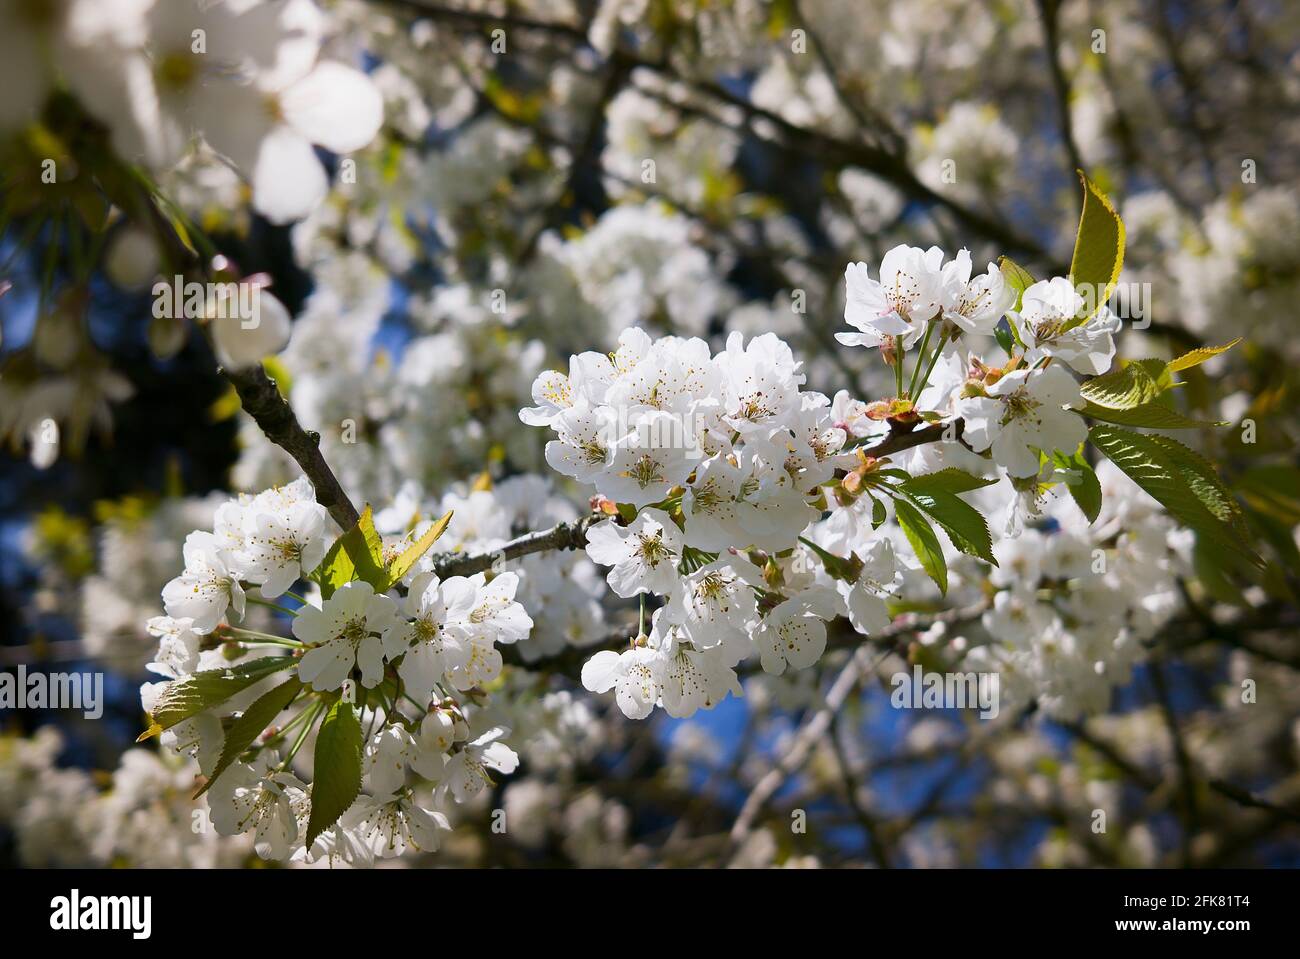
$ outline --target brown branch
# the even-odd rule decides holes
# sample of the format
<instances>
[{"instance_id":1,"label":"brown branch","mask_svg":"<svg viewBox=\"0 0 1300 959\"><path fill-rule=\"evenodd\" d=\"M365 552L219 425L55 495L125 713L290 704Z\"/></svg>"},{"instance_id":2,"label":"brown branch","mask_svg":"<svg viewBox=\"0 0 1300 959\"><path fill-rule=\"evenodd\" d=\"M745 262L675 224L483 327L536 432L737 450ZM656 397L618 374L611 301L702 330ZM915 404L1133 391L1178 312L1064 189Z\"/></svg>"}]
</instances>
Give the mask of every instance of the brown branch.
<instances>
[{"instance_id":1,"label":"brown branch","mask_svg":"<svg viewBox=\"0 0 1300 959\"><path fill-rule=\"evenodd\" d=\"M436 555L433 560L434 570L441 579L450 576L468 576L490 569L495 563L504 562L532 554L552 550L579 549L585 547L587 534L591 526L603 517L599 514L590 514L576 521L560 523L550 529L529 533L510 541L494 550L477 553L444 553Z\"/></svg>"},{"instance_id":2,"label":"brown branch","mask_svg":"<svg viewBox=\"0 0 1300 959\"><path fill-rule=\"evenodd\" d=\"M319 434L303 429L289 403L280 393L276 384L260 365L238 370L222 369L221 373L235 388L244 409L254 420L265 435L292 457L313 485L317 502L326 507L334 521L345 531L356 525L359 515L319 450Z\"/></svg>"},{"instance_id":3,"label":"brown branch","mask_svg":"<svg viewBox=\"0 0 1300 959\"><path fill-rule=\"evenodd\" d=\"M1010 225L968 207L924 184L913 172L902 155L866 142L842 139L819 130L801 127L712 81L679 75L665 61L650 59L618 47L608 57L609 64L627 71L644 69L680 83L696 93L740 110L756 136L769 143L773 141L754 130L754 121L762 121L777 133L781 141L772 145L829 166L858 166L878 175L920 203L945 209L963 226L1011 252L1020 253L1035 261L1045 261L1049 256L1040 243L1015 231ZM378 0L459 30L480 30L496 26L526 30L577 46L587 45L586 32L572 24L533 19L511 14L498 15L465 11L427 0ZM1050 271L1064 275L1064 267L1053 263Z\"/></svg>"},{"instance_id":4,"label":"brown branch","mask_svg":"<svg viewBox=\"0 0 1300 959\"><path fill-rule=\"evenodd\" d=\"M1178 773L1180 814L1183 824L1180 846L1181 857L1184 868L1190 868L1193 864L1193 840L1200 827L1200 818L1196 795L1195 772L1171 698L1162 663L1152 661L1148 674L1170 737Z\"/></svg>"},{"instance_id":5,"label":"brown branch","mask_svg":"<svg viewBox=\"0 0 1300 959\"><path fill-rule=\"evenodd\" d=\"M536 553L557 550L581 549L585 547L587 534L592 525L604 518L601 514L592 513L574 522L560 523L548 529L524 534L495 549L473 553L448 552L435 555L433 559L434 572L441 578L452 576L468 576L491 569L494 564L506 562ZM884 440L864 450L872 456L881 457L937 440L944 432L945 424L933 424L922 429L909 432L891 432Z\"/></svg>"},{"instance_id":6,"label":"brown branch","mask_svg":"<svg viewBox=\"0 0 1300 959\"><path fill-rule=\"evenodd\" d=\"M1038 0L1037 4L1044 38L1044 45L1057 104L1059 133L1072 170L1081 170L1085 168L1074 134L1070 103L1070 87L1060 57L1059 9L1061 0Z\"/></svg>"},{"instance_id":7,"label":"brown branch","mask_svg":"<svg viewBox=\"0 0 1300 959\"><path fill-rule=\"evenodd\" d=\"M795 735L791 747L771 770L759 780L745 801L731 831L732 846L737 849L752 831L754 822L762 809L788 778L796 773L810 758L814 748L825 736L834 718L871 665L872 653L878 653L879 644L941 622L951 624L962 622L979 617L988 607L987 600L928 616L908 615L870 637L871 643L859 646L827 692L823 706L803 724Z\"/></svg>"},{"instance_id":8,"label":"brown branch","mask_svg":"<svg viewBox=\"0 0 1300 959\"><path fill-rule=\"evenodd\" d=\"M1125 756L1116 745L1088 730L1084 721L1059 722L1059 725L1080 741L1101 755L1123 774L1148 793L1158 789L1162 783L1160 777L1150 773Z\"/></svg>"},{"instance_id":9,"label":"brown branch","mask_svg":"<svg viewBox=\"0 0 1300 959\"><path fill-rule=\"evenodd\" d=\"M1290 822L1300 823L1300 812L1280 806L1252 792L1221 779L1211 779L1208 783L1211 789L1228 799L1245 807L1265 811Z\"/></svg>"},{"instance_id":10,"label":"brown branch","mask_svg":"<svg viewBox=\"0 0 1300 959\"><path fill-rule=\"evenodd\" d=\"M880 868L890 869L892 858L883 836L881 825L873 814L860 799L858 795L859 784L854 775L841 736L841 718L837 715L832 717L829 733L829 741L832 746L847 804L862 828L869 848Z\"/></svg>"}]
</instances>

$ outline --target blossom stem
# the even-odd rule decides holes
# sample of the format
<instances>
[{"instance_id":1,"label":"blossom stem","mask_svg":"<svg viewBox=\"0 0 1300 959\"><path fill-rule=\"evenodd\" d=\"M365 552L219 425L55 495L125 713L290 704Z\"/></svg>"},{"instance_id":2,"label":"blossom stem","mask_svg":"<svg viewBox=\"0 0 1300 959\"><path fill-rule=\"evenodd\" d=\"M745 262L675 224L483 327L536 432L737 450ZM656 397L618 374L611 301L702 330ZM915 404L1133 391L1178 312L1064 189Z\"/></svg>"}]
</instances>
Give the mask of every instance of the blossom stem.
<instances>
[{"instance_id":1,"label":"blossom stem","mask_svg":"<svg viewBox=\"0 0 1300 959\"><path fill-rule=\"evenodd\" d=\"M321 711L324 702L319 700L303 710L293 722L310 713L309 717L304 723L289 751L280 765L281 771L288 771L290 764L304 743L315 723L315 720Z\"/></svg>"},{"instance_id":2,"label":"blossom stem","mask_svg":"<svg viewBox=\"0 0 1300 959\"><path fill-rule=\"evenodd\" d=\"M282 612L291 617L297 617L297 611L288 608L284 606L264 599L248 596L245 601L252 603Z\"/></svg>"},{"instance_id":3,"label":"blossom stem","mask_svg":"<svg viewBox=\"0 0 1300 959\"><path fill-rule=\"evenodd\" d=\"M579 549L585 546L587 531L595 523L604 518L602 514L588 514L578 521L560 523L549 529L522 535L498 548L477 553L444 553L433 555L434 572L442 579L452 576L470 576L490 568L495 560L508 561L527 555L550 550Z\"/></svg>"},{"instance_id":4,"label":"blossom stem","mask_svg":"<svg viewBox=\"0 0 1300 959\"><path fill-rule=\"evenodd\" d=\"M947 336L941 334L933 354L930 359L929 365L926 371L919 387L919 391L924 391L928 383L940 356Z\"/></svg>"},{"instance_id":5,"label":"blossom stem","mask_svg":"<svg viewBox=\"0 0 1300 959\"><path fill-rule=\"evenodd\" d=\"M914 398L917 386L917 379L926 358L926 351L935 325L933 321L928 321L919 348L918 353L909 383L907 394L907 398Z\"/></svg>"},{"instance_id":6,"label":"blossom stem","mask_svg":"<svg viewBox=\"0 0 1300 959\"><path fill-rule=\"evenodd\" d=\"M277 730L273 735L266 738L258 749L271 745L285 739L289 732L297 727L316 707L316 701L308 704L291 719Z\"/></svg>"},{"instance_id":7,"label":"blossom stem","mask_svg":"<svg viewBox=\"0 0 1300 959\"><path fill-rule=\"evenodd\" d=\"M255 644L266 645L280 645L295 648L301 648L304 644L295 639L290 639L256 631L227 626L222 633L237 634L232 637L242 642L252 640Z\"/></svg>"}]
</instances>

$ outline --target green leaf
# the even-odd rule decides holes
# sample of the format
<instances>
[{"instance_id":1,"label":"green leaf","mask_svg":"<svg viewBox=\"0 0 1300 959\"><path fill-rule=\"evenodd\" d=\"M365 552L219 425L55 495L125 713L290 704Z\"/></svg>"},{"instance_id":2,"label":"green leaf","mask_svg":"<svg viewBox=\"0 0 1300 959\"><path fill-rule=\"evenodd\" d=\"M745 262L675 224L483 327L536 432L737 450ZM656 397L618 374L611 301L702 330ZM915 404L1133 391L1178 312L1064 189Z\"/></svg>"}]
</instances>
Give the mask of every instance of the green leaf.
<instances>
[{"instance_id":1,"label":"green leaf","mask_svg":"<svg viewBox=\"0 0 1300 959\"><path fill-rule=\"evenodd\" d=\"M997 562L992 552L992 541L985 519L976 509L952 493L939 489L918 489L910 483L899 484L898 489L910 497L911 501L942 527L955 547L960 551L996 566Z\"/></svg>"},{"instance_id":2,"label":"green leaf","mask_svg":"<svg viewBox=\"0 0 1300 959\"><path fill-rule=\"evenodd\" d=\"M1013 312L1021 309L1023 292L1035 283L1035 279L1030 273L1006 256L1001 256L998 261L999 268L1009 286L1016 291L1017 295L1015 303L1012 307ZM1013 327L1012 334L1015 332Z\"/></svg>"},{"instance_id":3,"label":"green leaf","mask_svg":"<svg viewBox=\"0 0 1300 959\"><path fill-rule=\"evenodd\" d=\"M878 469L868 474L867 480L875 480L887 478L903 481L907 480L911 478L910 474L904 470L895 468Z\"/></svg>"},{"instance_id":4,"label":"green leaf","mask_svg":"<svg viewBox=\"0 0 1300 959\"><path fill-rule=\"evenodd\" d=\"M1095 522L1100 512L1103 500L1103 496L1099 481L1093 469L1081 452L1076 452L1072 457L1056 451L1053 458L1058 468L1075 471L1080 478L1075 482L1066 484L1071 496L1090 523Z\"/></svg>"},{"instance_id":5,"label":"green leaf","mask_svg":"<svg viewBox=\"0 0 1300 959\"><path fill-rule=\"evenodd\" d=\"M379 591L383 591L400 581L443 534L453 514L449 511L432 525L420 538L397 557L387 567L387 584Z\"/></svg>"},{"instance_id":6,"label":"green leaf","mask_svg":"<svg viewBox=\"0 0 1300 959\"><path fill-rule=\"evenodd\" d=\"M303 687L300 681L295 675L264 694L244 711L226 733L220 758L206 782L191 798L197 798L204 793L229 766L237 759L289 704Z\"/></svg>"},{"instance_id":7,"label":"green leaf","mask_svg":"<svg viewBox=\"0 0 1300 959\"><path fill-rule=\"evenodd\" d=\"M1217 601L1230 605L1238 606L1243 605L1242 590L1235 584L1233 576L1235 563L1225 562L1232 555L1221 550L1213 549L1207 540L1198 539L1193 550L1193 568L1198 580L1209 595Z\"/></svg>"},{"instance_id":8,"label":"green leaf","mask_svg":"<svg viewBox=\"0 0 1300 959\"><path fill-rule=\"evenodd\" d=\"M1264 563L1250 546L1240 508L1219 479L1212 465L1198 454L1169 437L1135 433L1107 425L1096 425L1090 432L1091 441L1140 487L1164 506L1171 515L1218 547L1232 552L1261 568Z\"/></svg>"},{"instance_id":9,"label":"green leaf","mask_svg":"<svg viewBox=\"0 0 1300 959\"><path fill-rule=\"evenodd\" d=\"M1214 357L1231 349L1241 341L1240 337L1224 345L1215 347L1204 347L1193 350L1177 358L1169 363L1167 368L1174 372L1188 369L1199 365Z\"/></svg>"},{"instance_id":10,"label":"green leaf","mask_svg":"<svg viewBox=\"0 0 1300 959\"><path fill-rule=\"evenodd\" d=\"M1004 322L998 324L994 332L995 338L997 343L1008 357L1014 355L1015 343L1010 324Z\"/></svg>"},{"instance_id":11,"label":"green leaf","mask_svg":"<svg viewBox=\"0 0 1300 959\"><path fill-rule=\"evenodd\" d=\"M896 517L923 568L938 586L942 594L946 595L947 587L947 569L941 545L931 525L922 513L903 499L896 499L894 504Z\"/></svg>"},{"instance_id":12,"label":"green leaf","mask_svg":"<svg viewBox=\"0 0 1300 959\"><path fill-rule=\"evenodd\" d=\"M199 253L191 239L189 231L182 215L168 203L162 200L160 196L155 196L155 204L159 213L168 223L177 239L191 255L197 257Z\"/></svg>"},{"instance_id":13,"label":"green leaf","mask_svg":"<svg viewBox=\"0 0 1300 959\"><path fill-rule=\"evenodd\" d=\"M266 657L226 668L202 671L168 685L160 694L150 718L151 726L137 741L143 741L203 711L219 704L266 676L295 665L297 660L292 657Z\"/></svg>"},{"instance_id":14,"label":"green leaf","mask_svg":"<svg viewBox=\"0 0 1300 959\"><path fill-rule=\"evenodd\" d=\"M1000 480L982 478L953 467L949 467L935 472L909 477L904 484L910 493L940 491L951 493L962 493L995 485Z\"/></svg>"},{"instance_id":15,"label":"green leaf","mask_svg":"<svg viewBox=\"0 0 1300 959\"><path fill-rule=\"evenodd\" d=\"M1084 299L1086 305L1078 316L1064 326L1065 331L1081 325L1091 319L1108 300L1113 292L1123 266L1125 243L1125 227L1111 202L1080 169L1078 173L1084 192L1083 207L1070 268L1071 280Z\"/></svg>"},{"instance_id":16,"label":"green leaf","mask_svg":"<svg viewBox=\"0 0 1300 959\"><path fill-rule=\"evenodd\" d=\"M367 505L354 527L343 534L331 547L311 577L321 585L322 599L329 599L336 589L348 582L359 579L368 583L378 591L385 590L388 576L383 559L382 540L374 528L371 507Z\"/></svg>"},{"instance_id":17,"label":"green leaf","mask_svg":"<svg viewBox=\"0 0 1300 959\"><path fill-rule=\"evenodd\" d=\"M321 833L333 826L355 800L360 790L362 775L362 732L354 705L341 698L330 708L317 734L313 763L314 783L312 788L310 813L305 842L309 850Z\"/></svg>"},{"instance_id":18,"label":"green leaf","mask_svg":"<svg viewBox=\"0 0 1300 959\"><path fill-rule=\"evenodd\" d=\"M1123 410L1132 409L1150 402L1160 395L1164 390L1161 384L1161 376L1152 374L1153 367L1146 362L1126 364L1119 369L1083 382L1079 385L1083 397L1094 405L1113 410Z\"/></svg>"},{"instance_id":19,"label":"green leaf","mask_svg":"<svg viewBox=\"0 0 1300 959\"><path fill-rule=\"evenodd\" d=\"M1288 526L1300 525L1300 469L1287 463L1256 467L1242 474L1236 482L1236 490L1251 508Z\"/></svg>"},{"instance_id":20,"label":"green leaf","mask_svg":"<svg viewBox=\"0 0 1300 959\"><path fill-rule=\"evenodd\" d=\"M872 496L872 527L874 531L886 522L887 518L887 511L883 501Z\"/></svg>"},{"instance_id":21,"label":"green leaf","mask_svg":"<svg viewBox=\"0 0 1300 959\"><path fill-rule=\"evenodd\" d=\"M1227 426L1227 422L1197 420L1184 416L1180 413L1160 403L1151 402L1127 409L1111 409L1088 402L1082 413L1086 416L1109 423L1138 427L1169 430L1211 428Z\"/></svg>"},{"instance_id":22,"label":"green leaf","mask_svg":"<svg viewBox=\"0 0 1300 959\"><path fill-rule=\"evenodd\" d=\"M1300 597L1292 585L1292 578L1286 571L1300 570L1300 551L1294 540L1294 524L1284 522L1251 508L1248 503L1247 521L1249 527L1256 537L1270 546L1278 561L1269 563L1260 582L1267 593L1274 598L1293 603Z\"/></svg>"}]
</instances>

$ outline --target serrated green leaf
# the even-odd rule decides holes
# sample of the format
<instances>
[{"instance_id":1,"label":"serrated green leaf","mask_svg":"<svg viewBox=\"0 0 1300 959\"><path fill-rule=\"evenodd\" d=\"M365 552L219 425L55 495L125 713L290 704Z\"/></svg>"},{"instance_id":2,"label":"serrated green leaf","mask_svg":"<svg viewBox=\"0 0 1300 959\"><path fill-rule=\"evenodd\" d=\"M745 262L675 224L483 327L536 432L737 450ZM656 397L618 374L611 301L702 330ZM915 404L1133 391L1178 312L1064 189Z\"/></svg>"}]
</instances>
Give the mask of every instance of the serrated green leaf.
<instances>
[{"instance_id":1,"label":"serrated green leaf","mask_svg":"<svg viewBox=\"0 0 1300 959\"><path fill-rule=\"evenodd\" d=\"M911 501L942 527L953 544L959 551L978 558L997 566L997 562L992 552L992 541L985 519L976 509L952 493L939 489L918 489L910 483L899 484L898 489L910 497Z\"/></svg>"},{"instance_id":2,"label":"serrated green leaf","mask_svg":"<svg viewBox=\"0 0 1300 959\"><path fill-rule=\"evenodd\" d=\"M1150 402L1163 392L1159 377L1151 374L1152 367L1143 363L1128 363L1119 369L1085 381L1079 385L1084 398L1094 405L1112 410L1132 409Z\"/></svg>"},{"instance_id":3,"label":"serrated green leaf","mask_svg":"<svg viewBox=\"0 0 1300 959\"><path fill-rule=\"evenodd\" d=\"M941 545L930 523L919 510L901 498L895 500L895 514L904 533L923 568L939 588L942 594L946 595L947 587L947 569Z\"/></svg>"},{"instance_id":4,"label":"serrated green leaf","mask_svg":"<svg viewBox=\"0 0 1300 959\"><path fill-rule=\"evenodd\" d=\"M1231 551L1259 568L1264 564L1248 543L1240 509L1219 479L1212 466L1202 457L1176 441L1164 436L1135 433L1107 425L1097 425L1089 432L1092 442L1140 487L1164 506L1172 516L1219 547Z\"/></svg>"},{"instance_id":5,"label":"serrated green leaf","mask_svg":"<svg viewBox=\"0 0 1300 959\"><path fill-rule=\"evenodd\" d=\"M1202 455L1170 437L1159 435L1148 435L1149 439L1167 455L1193 490L1212 514L1235 529L1245 542L1247 538L1243 512L1239 503L1221 480L1214 465Z\"/></svg>"},{"instance_id":6,"label":"serrated green leaf","mask_svg":"<svg viewBox=\"0 0 1300 959\"><path fill-rule=\"evenodd\" d=\"M1161 359L1149 358L1137 360L1124 361L1125 365L1133 364L1141 368L1156 384L1162 393L1172 388L1184 385L1183 383L1174 381L1167 363Z\"/></svg>"},{"instance_id":7,"label":"serrated green leaf","mask_svg":"<svg viewBox=\"0 0 1300 959\"><path fill-rule=\"evenodd\" d=\"M310 812L305 843L309 850L321 833L333 826L356 799L360 791L362 776L362 734L355 707L341 698L328 711L317 735L313 764L314 783L312 787Z\"/></svg>"},{"instance_id":8,"label":"serrated green leaf","mask_svg":"<svg viewBox=\"0 0 1300 959\"><path fill-rule=\"evenodd\" d=\"M449 511L432 525L419 539L392 561L387 568L387 584L380 591L384 591L400 581L443 534L453 514Z\"/></svg>"},{"instance_id":9,"label":"serrated green leaf","mask_svg":"<svg viewBox=\"0 0 1300 959\"><path fill-rule=\"evenodd\" d=\"M230 667L203 671L169 684L161 693L152 712L150 729L136 741L149 738L207 709L220 704L244 689L269 675L292 666L297 662L293 657L266 657Z\"/></svg>"},{"instance_id":10,"label":"serrated green leaf","mask_svg":"<svg viewBox=\"0 0 1300 959\"><path fill-rule=\"evenodd\" d=\"M1112 409L1089 402L1081 412L1086 416L1109 423L1146 428L1172 430L1210 428L1222 427L1229 424L1222 421L1207 421L1188 418L1175 410L1156 402L1147 403L1128 409Z\"/></svg>"},{"instance_id":11,"label":"serrated green leaf","mask_svg":"<svg viewBox=\"0 0 1300 959\"><path fill-rule=\"evenodd\" d=\"M290 703L302 688L300 680L294 676L264 694L245 710L225 734L221 755L207 781L191 798L199 798L216 780L256 739Z\"/></svg>"},{"instance_id":12,"label":"serrated green leaf","mask_svg":"<svg viewBox=\"0 0 1300 959\"><path fill-rule=\"evenodd\" d=\"M954 467L950 467L938 471L909 477L904 483L910 492L927 492L936 490L951 493L961 493L983 488L997 484L1000 480L978 477Z\"/></svg>"},{"instance_id":13,"label":"serrated green leaf","mask_svg":"<svg viewBox=\"0 0 1300 959\"><path fill-rule=\"evenodd\" d=\"M1173 372L1184 370L1197 366L1216 356L1226 352L1242 341L1239 337L1224 345L1215 347L1204 347L1193 350L1175 359L1169 363L1167 368Z\"/></svg>"},{"instance_id":14,"label":"serrated green leaf","mask_svg":"<svg viewBox=\"0 0 1300 959\"><path fill-rule=\"evenodd\" d=\"M1053 459L1059 468L1073 471L1079 476L1076 481L1066 483L1071 496L1090 523L1095 522L1100 512L1103 500L1103 496L1099 481L1093 469L1081 452L1077 452L1072 456L1067 456L1059 451L1055 451Z\"/></svg>"},{"instance_id":15,"label":"serrated green leaf","mask_svg":"<svg viewBox=\"0 0 1300 959\"><path fill-rule=\"evenodd\" d=\"M387 575L383 558L382 539L374 528L371 507L367 505L353 528L347 531L334 542L319 566L311 573L311 578L320 584L323 599L329 599L336 589L348 582L359 579L368 583L378 591L387 589Z\"/></svg>"},{"instance_id":16,"label":"serrated green leaf","mask_svg":"<svg viewBox=\"0 0 1300 959\"><path fill-rule=\"evenodd\" d=\"M1083 207L1070 268L1071 279L1086 302L1081 314L1065 325L1065 331L1081 325L1091 319L1108 300L1113 292L1123 266L1125 243L1125 229L1122 221L1108 197L1079 169L1078 173L1084 193Z\"/></svg>"}]
</instances>

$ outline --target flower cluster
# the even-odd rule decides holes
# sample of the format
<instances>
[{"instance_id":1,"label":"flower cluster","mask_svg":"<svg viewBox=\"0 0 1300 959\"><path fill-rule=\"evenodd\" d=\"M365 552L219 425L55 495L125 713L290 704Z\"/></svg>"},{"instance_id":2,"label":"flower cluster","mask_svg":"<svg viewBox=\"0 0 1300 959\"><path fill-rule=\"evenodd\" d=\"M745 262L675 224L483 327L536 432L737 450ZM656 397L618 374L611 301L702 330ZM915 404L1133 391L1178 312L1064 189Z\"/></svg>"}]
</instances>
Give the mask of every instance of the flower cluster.
<instances>
[{"instance_id":1,"label":"flower cluster","mask_svg":"<svg viewBox=\"0 0 1300 959\"><path fill-rule=\"evenodd\" d=\"M848 289L845 319L857 332L836 334L842 344L907 350L920 341L922 353L928 340L937 330L939 349L948 361L928 394L928 376L915 399L922 409L963 418L965 441L976 451L990 450L994 460L1013 476L1023 478L1039 474L1040 452L1075 451L1088 435L1083 420L1069 411L1085 406L1077 382L1063 367L1088 375L1105 373L1114 358L1118 321L1104 305L1083 324L1072 324L1085 308L1084 299L1068 279L1060 277L1034 283L1023 291L1018 310L1016 292L995 263L988 264L987 272L973 277L970 255L964 249L948 263L941 249L897 246L882 259L879 279L871 279L865 263L850 264L845 275ZM1020 351L1004 366L990 366L972 349L972 340L982 349L1005 317Z\"/></svg>"},{"instance_id":2,"label":"flower cluster","mask_svg":"<svg viewBox=\"0 0 1300 959\"><path fill-rule=\"evenodd\" d=\"M886 532L877 532L895 508L909 528L899 551L914 554L915 505L934 516L963 551L995 563L984 520L963 501L937 503L889 482L913 477L868 454L882 425L907 432L921 420L962 422L960 448L982 474L989 460L1007 472L1017 506L1007 517L1008 536L1041 517L1036 491L1058 478L1054 456L1073 457L1086 437L1081 389L1071 372L1104 373L1114 355L1115 320L1104 309L1087 316L1082 296L1064 277L1031 284L1019 296L996 263L975 277L967 250L948 261L942 250L899 246L885 254L877 280L861 262L848 266L845 317L855 331L837 335L842 344L880 347L897 374L898 396L872 405L804 390L805 376L788 345L770 332L748 341L736 331L716 355L703 339L651 338L639 328L627 329L612 354L584 353L571 358L568 372L543 372L532 386L535 405L520 412L523 422L553 430L545 458L556 471L595 488L598 506L610 515L588 533L587 556L609 570L606 581L618 597L640 597L642 630L627 650L598 652L583 669L583 684L595 692L612 691L627 716L644 719L659 704L672 716L686 716L739 690L736 666L754 655L768 674L817 663L827 643L826 621L842 615L861 634L877 632L891 622L888 599L899 591L905 567ZM1004 323L1002 342L1014 344L1000 364L980 356ZM964 473L963 493L997 482ZM903 357L914 349L918 357L905 387ZM939 461L917 471L921 475L948 465ZM935 570L918 556L918 562L946 588ZM646 631L647 599L653 611Z\"/></svg>"},{"instance_id":3,"label":"flower cluster","mask_svg":"<svg viewBox=\"0 0 1300 959\"><path fill-rule=\"evenodd\" d=\"M549 426L558 437L547 444L546 459L559 472L593 485L614 516L590 529L586 555L609 570L607 581L615 595L663 597L648 630L626 652L600 651L583 668L583 685L600 693L613 689L624 713L641 719L660 703L670 715L685 716L739 691L735 666L757 653L765 670L776 673L816 663L826 643L824 619L848 609L827 577L785 578L776 557L795 548L801 533L820 516L818 489L857 458L845 449L851 427L871 426L844 395L835 400L802 389L805 378L787 345L770 333L745 342L737 332L716 356L704 340L665 337L653 342L641 329L625 330L613 355L589 353L572 358L568 374L542 373L533 386L535 406L520 413L525 423ZM893 580L892 556L876 555L867 576L880 590Z\"/></svg>"},{"instance_id":4,"label":"flower cluster","mask_svg":"<svg viewBox=\"0 0 1300 959\"><path fill-rule=\"evenodd\" d=\"M481 688L500 677L503 663L497 646L527 639L534 623L515 598L520 578L514 571L438 578L426 553L386 590L356 578L327 589L319 574L334 536L326 533L332 524L305 478L288 485L224 502L215 509L213 530L191 532L184 547L185 570L162 590L166 613L148 623L160 646L149 669L163 678L142 688L142 702L151 716L168 708L177 686L189 689L202 707L159 729L163 745L193 757L206 777L212 824L222 836L252 832L257 853L267 858L359 863L412 851L435 851L440 831L451 828L442 804L468 801L489 786L491 772L512 772L519 758L501 741L509 729L480 721ZM365 759L364 792L325 829L310 830L313 788L294 773L293 759L314 734L319 745L318 721L340 709L348 712ZM290 637L235 626L249 604L272 607L288 617ZM229 752L230 714L251 715L260 716L267 734L236 753ZM418 542L432 524L412 519L410 535L381 538L380 560L390 561ZM237 693L209 703L198 681L204 677L240 677L246 669L255 682L243 683ZM259 706L284 688L284 672L292 670L290 693L263 717ZM295 610L270 602L282 596L298 600ZM306 579L309 592L301 596L290 589ZM317 754L315 776L327 775ZM276 713L294 714L277 723Z\"/></svg>"}]
</instances>

